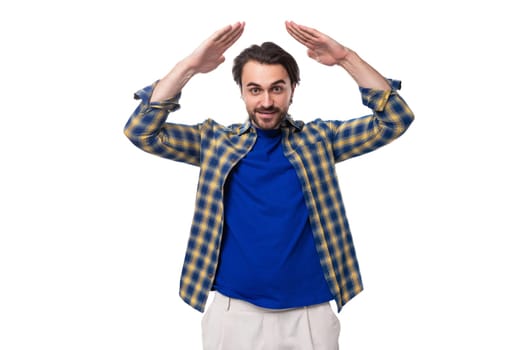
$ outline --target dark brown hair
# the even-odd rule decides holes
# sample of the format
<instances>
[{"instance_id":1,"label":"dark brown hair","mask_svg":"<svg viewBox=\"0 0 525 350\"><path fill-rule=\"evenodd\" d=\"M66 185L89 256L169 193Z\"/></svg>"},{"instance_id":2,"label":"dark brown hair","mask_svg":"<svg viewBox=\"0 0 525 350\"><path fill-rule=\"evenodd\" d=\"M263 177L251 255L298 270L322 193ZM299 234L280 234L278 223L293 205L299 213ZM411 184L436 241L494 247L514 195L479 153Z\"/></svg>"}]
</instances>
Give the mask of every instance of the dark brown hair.
<instances>
[{"instance_id":1,"label":"dark brown hair","mask_svg":"<svg viewBox=\"0 0 525 350\"><path fill-rule=\"evenodd\" d=\"M264 64L280 64L285 68L289 76L292 86L298 84L300 80L299 68L297 63L293 57L279 46L272 42L265 42L261 45L253 45L245 49L235 58L232 70L234 80L241 88L241 79L243 67L247 62L252 60Z\"/></svg>"}]
</instances>

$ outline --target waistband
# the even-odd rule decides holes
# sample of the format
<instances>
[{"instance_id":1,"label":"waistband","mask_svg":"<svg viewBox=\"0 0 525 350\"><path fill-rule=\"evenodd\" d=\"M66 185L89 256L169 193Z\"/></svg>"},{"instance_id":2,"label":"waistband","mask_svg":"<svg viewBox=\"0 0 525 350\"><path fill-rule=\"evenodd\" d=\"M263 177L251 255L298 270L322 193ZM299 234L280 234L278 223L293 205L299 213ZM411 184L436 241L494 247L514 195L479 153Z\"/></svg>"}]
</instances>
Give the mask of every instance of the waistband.
<instances>
[{"instance_id":1,"label":"waistband","mask_svg":"<svg viewBox=\"0 0 525 350\"><path fill-rule=\"evenodd\" d=\"M273 309L261 307L240 299L232 298L215 291L215 295L213 301L213 303L223 310L228 311L254 312L261 313L280 313L293 311L298 310L310 309L320 307L325 305L329 305L329 302L308 306L294 308L278 309Z\"/></svg>"}]
</instances>

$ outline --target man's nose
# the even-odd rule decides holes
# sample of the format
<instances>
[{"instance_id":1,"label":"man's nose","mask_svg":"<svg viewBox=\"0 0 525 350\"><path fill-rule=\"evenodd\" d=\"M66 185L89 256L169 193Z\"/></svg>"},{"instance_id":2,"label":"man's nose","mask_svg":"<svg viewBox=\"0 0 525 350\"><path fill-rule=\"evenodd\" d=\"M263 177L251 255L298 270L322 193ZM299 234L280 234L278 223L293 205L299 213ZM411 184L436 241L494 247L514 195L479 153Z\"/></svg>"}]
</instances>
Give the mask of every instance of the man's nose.
<instances>
[{"instance_id":1,"label":"man's nose","mask_svg":"<svg viewBox=\"0 0 525 350\"><path fill-rule=\"evenodd\" d=\"M266 92L265 92L262 97L262 103L264 108L268 108L273 106L273 99L270 93Z\"/></svg>"}]
</instances>

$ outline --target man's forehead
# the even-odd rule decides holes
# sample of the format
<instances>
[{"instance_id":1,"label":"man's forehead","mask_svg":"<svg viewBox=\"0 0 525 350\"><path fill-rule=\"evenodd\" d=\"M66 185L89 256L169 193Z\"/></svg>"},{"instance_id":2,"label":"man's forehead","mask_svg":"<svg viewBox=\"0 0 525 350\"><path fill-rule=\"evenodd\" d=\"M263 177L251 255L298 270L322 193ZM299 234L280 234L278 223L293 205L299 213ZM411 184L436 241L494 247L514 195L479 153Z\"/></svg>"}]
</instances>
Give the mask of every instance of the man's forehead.
<instances>
[{"instance_id":1,"label":"man's forehead","mask_svg":"<svg viewBox=\"0 0 525 350\"><path fill-rule=\"evenodd\" d=\"M244 65L242 73L242 80L244 85L248 85L271 86L281 84L290 84L290 79L286 70L282 65L278 64L264 64L257 62L253 61L249 61Z\"/></svg>"}]
</instances>

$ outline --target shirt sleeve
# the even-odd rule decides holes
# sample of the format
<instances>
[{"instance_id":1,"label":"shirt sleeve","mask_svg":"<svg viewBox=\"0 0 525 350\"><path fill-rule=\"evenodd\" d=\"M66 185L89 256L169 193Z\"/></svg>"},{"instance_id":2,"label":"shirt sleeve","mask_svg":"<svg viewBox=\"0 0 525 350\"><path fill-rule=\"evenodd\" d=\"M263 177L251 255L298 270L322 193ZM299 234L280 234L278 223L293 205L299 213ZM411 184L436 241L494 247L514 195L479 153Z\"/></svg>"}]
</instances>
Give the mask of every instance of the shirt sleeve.
<instances>
[{"instance_id":1,"label":"shirt sleeve","mask_svg":"<svg viewBox=\"0 0 525 350\"><path fill-rule=\"evenodd\" d=\"M157 82L135 93L134 98L141 101L128 120L124 128L124 133L129 140L136 146L144 151L164 158L187 163L198 166L200 163L200 125L194 125L194 126L170 123L166 122L169 113L178 110L180 107L179 101L181 93L172 98L159 102L150 102L152 93Z\"/></svg>"},{"instance_id":2,"label":"shirt sleeve","mask_svg":"<svg viewBox=\"0 0 525 350\"><path fill-rule=\"evenodd\" d=\"M414 119L414 114L402 97L397 93L401 86L401 82L396 80L389 80L391 90L381 90L369 88L360 88L361 95L363 104L372 110L372 114L346 121L333 121L329 122L329 128L331 132L332 144L335 160L337 162L370 152L391 142L403 134L408 128Z\"/></svg>"}]
</instances>

